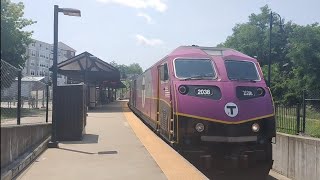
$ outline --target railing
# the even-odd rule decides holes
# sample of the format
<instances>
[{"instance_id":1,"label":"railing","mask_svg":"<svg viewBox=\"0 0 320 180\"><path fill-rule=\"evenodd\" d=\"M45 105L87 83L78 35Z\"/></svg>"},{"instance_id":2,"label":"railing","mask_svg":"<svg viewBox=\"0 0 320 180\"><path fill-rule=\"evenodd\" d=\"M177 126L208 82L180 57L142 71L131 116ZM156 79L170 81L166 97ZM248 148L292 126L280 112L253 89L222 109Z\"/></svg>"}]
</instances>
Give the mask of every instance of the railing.
<instances>
[{"instance_id":1,"label":"railing","mask_svg":"<svg viewBox=\"0 0 320 180\"><path fill-rule=\"evenodd\" d=\"M304 132L309 135L320 138L320 89L317 91L303 91L303 95L302 112L302 120L304 124L303 125L303 132Z\"/></svg>"},{"instance_id":2,"label":"railing","mask_svg":"<svg viewBox=\"0 0 320 180\"><path fill-rule=\"evenodd\" d=\"M301 117L301 108L300 104L299 104L292 106L288 106L277 104L275 108L276 112L276 126L278 131L281 132L291 134L296 134L303 133L304 127L303 129L303 124L304 124Z\"/></svg>"},{"instance_id":3,"label":"railing","mask_svg":"<svg viewBox=\"0 0 320 180\"><path fill-rule=\"evenodd\" d=\"M276 123L277 131L290 134L300 134L320 138L320 100L319 95L317 96L311 93L308 94L304 92L302 104L299 104L291 106L280 105L280 104L275 105L276 115Z\"/></svg>"}]
</instances>

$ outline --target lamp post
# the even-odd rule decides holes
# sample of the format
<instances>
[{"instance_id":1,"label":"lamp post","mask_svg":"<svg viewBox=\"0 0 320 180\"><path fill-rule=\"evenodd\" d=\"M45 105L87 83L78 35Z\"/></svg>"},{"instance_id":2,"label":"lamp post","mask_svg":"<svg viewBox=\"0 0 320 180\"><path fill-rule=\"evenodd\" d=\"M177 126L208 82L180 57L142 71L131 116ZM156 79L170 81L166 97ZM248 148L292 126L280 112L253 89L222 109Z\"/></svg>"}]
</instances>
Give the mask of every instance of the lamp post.
<instances>
[{"instance_id":1,"label":"lamp post","mask_svg":"<svg viewBox=\"0 0 320 180\"><path fill-rule=\"evenodd\" d=\"M65 15L74 16L81 16L81 14L80 10L69 8L59 8L59 6L58 5L54 5L54 36L53 55L52 78L53 90L52 109L52 129L51 140L48 145L48 147L52 147L54 148L58 147L58 144L56 136L56 110L57 104L56 106L57 88L57 75L58 67L57 69L58 41L58 13L61 12Z\"/></svg>"},{"instance_id":2,"label":"lamp post","mask_svg":"<svg viewBox=\"0 0 320 180\"><path fill-rule=\"evenodd\" d=\"M271 50L272 52L271 48L272 44L271 42L272 38L272 31L273 19L273 15L277 15L280 19L280 25L279 23L280 29L283 29L282 25L283 26L282 22L281 17L280 15L276 13L271 11L270 14L270 19L269 17L270 22L268 23L270 23L269 34L269 45L268 62L268 81L267 83L268 87L271 87Z\"/></svg>"}]
</instances>

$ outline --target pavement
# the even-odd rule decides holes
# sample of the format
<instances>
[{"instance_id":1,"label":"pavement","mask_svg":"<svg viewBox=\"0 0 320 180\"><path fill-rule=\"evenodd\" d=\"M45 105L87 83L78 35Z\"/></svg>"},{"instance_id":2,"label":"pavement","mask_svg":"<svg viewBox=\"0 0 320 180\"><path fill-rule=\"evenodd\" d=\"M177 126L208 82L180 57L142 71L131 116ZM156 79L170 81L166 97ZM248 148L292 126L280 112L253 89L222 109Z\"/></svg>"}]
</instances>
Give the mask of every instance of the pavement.
<instances>
[{"instance_id":1,"label":"pavement","mask_svg":"<svg viewBox=\"0 0 320 180\"><path fill-rule=\"evenodd\" d=\"M114 102L88 113L86 131L83 141L75 141L59 142L59 148L54 148L48 149L41 155L24 171L15 179L28 180L75 179L79 180L86 179L94 180L109 179L171 179L208 179L191 164L175 151L141 122L125 105L126 102ZM271 171L268 180L273 180L277 179L286 180L288 179L272 171Z\"/></svg>"},{"instance_id":2,"label":"pavement","mask_svg":"<svg viewBox=\"0 0 320 180\"><path fill-rule=\"evenodd\" d=\"M292 180L288 178L287 177L280 174L272 170L271 170L267 179L268 180Z\"/></svg>"}]
</instances>

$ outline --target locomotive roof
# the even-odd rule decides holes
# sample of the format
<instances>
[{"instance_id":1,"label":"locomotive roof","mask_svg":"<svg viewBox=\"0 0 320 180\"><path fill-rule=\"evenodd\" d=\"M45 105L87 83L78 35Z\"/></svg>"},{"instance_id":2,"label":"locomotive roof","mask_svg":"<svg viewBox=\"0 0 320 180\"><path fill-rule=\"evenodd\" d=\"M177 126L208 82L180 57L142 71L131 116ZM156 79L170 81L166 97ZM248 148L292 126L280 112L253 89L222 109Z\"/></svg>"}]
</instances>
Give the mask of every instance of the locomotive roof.
<instances>
[{"instance_id":1,"label":"locomotive roof","mask_svg":"<svg viewBox=\"0 0 320 180\"><path fill-rule=\"evenodd\" d=\"M213 47L199 46L193 45L191 46L181 46L174 50L169 56L176 56L188 54L201 54L213 56L233 57L237 57L246 58L246 59L256 61L255 59L247 55L235 50L230 48Z\"/></svg>"},{"instance_id":2,"label":"locomotive roof","mask_svg":"<svg viewBox=\"0 0 320 180\"><path fill-rule=\"evenodd\" d=\"M217 47L213 47L201 46L193 45L191 46L181 46L172 51L172 52L153 65L149 68L144 71L146 71L151 68L155 66L159 63L166 59L166 58L171 56L172 57L187 56L191 55L193 56L197 56L198 54L206 56L221 56L226 59L240 60L241 59L251 60L252 61L257 62L257 60L247 55L235 50L230 48Z\"/></svg>"},{"instance_id":3,"label":"locomotive roof","mask_svg":"<svg viewBox=\"0 0 320 180\"><path fill-rule=\"evenodd\" d=\"M195 49L208 50L215 50L219 51L230 50L230 48L217 47L213 47L203 46L191 45L193 46L181 46L178 48L191 48Z\"/></svg>"}]
</instances>

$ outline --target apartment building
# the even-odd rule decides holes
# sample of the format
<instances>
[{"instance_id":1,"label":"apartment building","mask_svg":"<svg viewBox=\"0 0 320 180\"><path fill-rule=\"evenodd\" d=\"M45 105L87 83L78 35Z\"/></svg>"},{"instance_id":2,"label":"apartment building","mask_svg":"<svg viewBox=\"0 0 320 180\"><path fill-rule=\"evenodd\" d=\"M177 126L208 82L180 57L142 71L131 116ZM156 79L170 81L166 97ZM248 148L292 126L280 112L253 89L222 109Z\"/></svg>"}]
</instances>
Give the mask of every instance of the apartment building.
<instances>
[{"instance_id":1,"label":"apartment building","mask_svg":"<svg viewBox=\"0 0 320 180\"><path fill-rule=\"evenodd\" d=\"M24 76L45 77L45 81L48 81L50 79L51 73L49 70L53 63L53 45L48 43L36 40L34 40L34 42L29 45L26 52L29 57L25 62L25 66L22 72ZM75 56L76 50L61 42L58 42L58 63L59 63L68 59L74 56ZM58 74L58 85L66 84L67 80L66 77L62 76Z\"/></svg>"}]
</instances>

